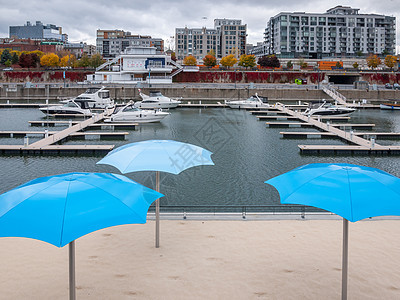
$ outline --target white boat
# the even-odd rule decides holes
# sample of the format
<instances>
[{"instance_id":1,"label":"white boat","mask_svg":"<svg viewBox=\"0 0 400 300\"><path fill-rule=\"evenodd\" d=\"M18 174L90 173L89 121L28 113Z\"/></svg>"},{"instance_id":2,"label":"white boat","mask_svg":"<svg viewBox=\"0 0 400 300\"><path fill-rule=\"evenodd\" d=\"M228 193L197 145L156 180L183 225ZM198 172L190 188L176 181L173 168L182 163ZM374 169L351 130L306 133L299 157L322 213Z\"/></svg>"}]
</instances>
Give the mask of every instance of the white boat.
<instances>
[{"instance_id":1,"label":"white boat","mask_svg":"<svg viewBox=\"0 0 400 300\"><path fill-rule=\"evenodd\" d=\"M225 104L229 106L231 108L239 109L256 108L262 107L267 108L271 105L268 104L268 99L265 97L258 96L257 92L256 94L245 100L243 100L225 101Z\"/></svg>"},{"instance_id":2,"label":"white boat","mask_svg":"<svg viewBox=\"0 0 400 300\"><path fill-rule=\"evenodd\" d=\"M341 105L335 105L323 99L323 101L321 102L310 102L308 107L304 113L304 115L311 116L348 116L353 113L356 109L355 109Z\"/></svg>"},{"instance_id":3,"label":"white boat","mask_svg":"<svg viewBox=\"0 0 400 300\"><path fill-rule=\"evenodd\" d=\"M396 101L392 102L387 102L380 104L380 109L391 110L400 110L400 103L396 103L398 102Z\"/></svg>"},{"instance_id":4,"label":"white boat","mask_svg":"<svg viewBox=\"0 0 400 300\"><path fill-rule=\"evenodd\" d=\"M114 105L114 101L110 99L110 94L109 90L105 89L105 87L89 87L85 92L74 98L65 99L60 101L62 103L66 103L71 100L84 100L88 102L89 108L103 109L110 106Z\"/></svg>"},{"instance_id":5,"label":"white boat","mask_svg":"<svg viewBox=\"0 0 400 300\"><path fill-rule=\"evenodd\" d=\"M92 116L92 113L89 107L89 102L86 100L69 100L62 105L44 106L38 109L46 115L73 115Z\"/></svg>"},{"instance_id":6,"label":"white boat","mask_svg":"<svg viewBox=\"0 0 400 300\"><path fill-rule=\"evenodd\" d=\"M141 96L142 100L135 103L135 106L141 108L176 108L181 102L181 101L164 96L161 92L157 91L150 91L150 94L148 95L143 94L139 88L139 95Z\"/></svg>"},{"instance_id":7,"label":"white boat","mask_svg":"<svg viewBox=\"0 0 400 300\"><path fill-rule=\"evenodd\" d=\"M167 116L171 113L161 111L161 109L155 110L144 110L134 106L134 104L131 100L128 104L121 108L116 108L110 118L105 120L105 122L125 122L142 123L159 122Z\"/></svg>"}]
</instances>

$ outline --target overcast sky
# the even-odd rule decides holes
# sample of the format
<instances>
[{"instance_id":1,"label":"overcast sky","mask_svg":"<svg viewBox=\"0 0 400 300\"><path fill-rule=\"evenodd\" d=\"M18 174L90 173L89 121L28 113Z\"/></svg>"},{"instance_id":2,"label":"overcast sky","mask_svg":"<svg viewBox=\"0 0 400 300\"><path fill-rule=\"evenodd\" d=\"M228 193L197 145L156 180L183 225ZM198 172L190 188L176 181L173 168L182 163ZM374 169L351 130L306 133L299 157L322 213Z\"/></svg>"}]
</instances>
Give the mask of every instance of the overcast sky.
<instances>
[{"instance_id":1,"label":"overcast sky","mask_svg":"<svg viewBox=\"0 0 400 300\"><path fill-rule=\"evenodd\" d=\"M76 42L83 41L95 45L96 29L121 29L135 34L148 35L165 39L166 49L174 33L176 27L213 27L213 20L217 18L226 18L241 19L248 27L248 43L254 43L263 41L263 34L267 21L272 17L281 12L291 12L300 11L321 13L337 5L349 6L360 9L360 13L374 13L394 16L398 19L400 15L400 6L398 0L375 1L371 0L335 1L322 1L310 0L306 1L290 0L283 1L247 0L215 0L187 0L183 1L175 0L162 1L158 0L153 1L121 0L34 0L15 2L7 0L0 0L0 37L9 37L9 25L25 25L27 20L33 23L40 20L45 24L54 24L63 28L63 33L68 33L70 42ZM397 26L397 52L399 52L399 42L400 34L399 26Z\"/></svg>"}]
</instances>

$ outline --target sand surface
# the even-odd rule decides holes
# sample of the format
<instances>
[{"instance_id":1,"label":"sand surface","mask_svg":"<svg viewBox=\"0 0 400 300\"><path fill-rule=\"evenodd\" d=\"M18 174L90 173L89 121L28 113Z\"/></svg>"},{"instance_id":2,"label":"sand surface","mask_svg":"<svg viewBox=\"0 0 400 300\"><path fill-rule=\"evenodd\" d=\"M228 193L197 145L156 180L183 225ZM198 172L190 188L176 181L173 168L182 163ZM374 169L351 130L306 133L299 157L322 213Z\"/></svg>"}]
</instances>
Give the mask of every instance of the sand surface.
<instances>
[{"instance_id":1,"label":"sand surface","mask_svg":"<svg viewBox=\"0 0 400 300\"><path fill-rule=\"evenodd\" d=\"M144 225L127 225L104 229L76 240L76 279L78 299L340 299L341 283L342 222L337 220L234 221L161 221L161 248L154 248L154 222L150 221ZM392 220L350 222L349 245L349 299L400 299L400 221ZM68 299L68 247L58 248L40 241L21 238L0 238L0 299Z\"/></svg>"}]
</instances>

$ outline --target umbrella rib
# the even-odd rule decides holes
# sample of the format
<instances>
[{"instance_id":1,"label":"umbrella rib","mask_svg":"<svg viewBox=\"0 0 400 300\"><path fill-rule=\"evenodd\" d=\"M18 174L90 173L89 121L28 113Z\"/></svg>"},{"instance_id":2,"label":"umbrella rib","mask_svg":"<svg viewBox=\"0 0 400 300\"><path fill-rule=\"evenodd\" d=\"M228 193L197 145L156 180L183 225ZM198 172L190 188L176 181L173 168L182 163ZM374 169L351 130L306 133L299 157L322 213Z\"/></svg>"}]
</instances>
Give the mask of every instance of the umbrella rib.
<instances>
[{"instance_id":1,"label":"umbrella rib","mask_svg":"<svg viewBox=\"0 0 400 300\"><path fill-rule=\"evenodd\" d=\"M63 240L63 233L65 221L66 209L68 199L69 191L71 183L71 182L72 181L68 182L68 186L67 191L65 198L64 209L62 217L63 216L61 231L60 238L60 243L58 247L61 247Z\"/></svg>"}]
</instances>

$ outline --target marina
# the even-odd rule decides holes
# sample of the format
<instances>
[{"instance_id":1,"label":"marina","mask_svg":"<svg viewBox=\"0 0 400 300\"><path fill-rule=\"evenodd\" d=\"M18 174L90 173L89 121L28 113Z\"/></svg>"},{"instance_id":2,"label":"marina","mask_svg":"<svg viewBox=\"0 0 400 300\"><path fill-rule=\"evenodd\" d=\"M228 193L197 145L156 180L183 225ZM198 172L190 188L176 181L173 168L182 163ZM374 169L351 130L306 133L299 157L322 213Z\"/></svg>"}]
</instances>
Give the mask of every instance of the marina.
<instances>
[{"instance_id":1,"label":"marina","mask_svg":"<svg viewBox=\"0 0 400 300\"><path fill-rule=\"evenodd\" d=\"M161 173L161 191L169 195L161 200L161 212L170 211L179 206L191 207L191 211L197 211L199 206L211 208L217 204L228 209L232 206L241 207L260 205L259 210L268 210L275 206L279 207L279 197L273 189L265 186L263 180L277 175L301 165L313 162L345 162L377 167L398 176L400 160L398 156L387 153L364 153L356 155L351 151L335 153L324 148L321 153L311 149L307 154L299 148L299 144L315 144L318 134L322 136L328 131L318 129L314 126L309 127L309 139L283 138L281 128L266 128L265 122L260 122L251 110L240 110L221 107L195 108L179 107L170 111L171 115L160 123L140 124L107 124L99 120L74 133L60 144L56 143L30 150L24 150L24 139L22 135L10 137L0 137L0 144L4 145L2 152L0 173L11 179L1 183L0 190L4 191L35 177L77 170L96 172L118 172L115 168L94 164L111 149L133 142L150 139L169 139L183 141L204 147L214 153L215 166L207 168L199 167L188 170L176 177ZM42 133L47 129L49 134L59 130L64 130L86 120L70 119L53 119L44 117L37 108L2 108L0 112L2 120L2 132L27 132L31 145L43 138L43 134L33 135L28 134L35 128ZM367 131L353 128L354 137L374 138L374 132L381 146L400 146L397 137L378 133L399 132L400 117L395 111L367 110L362 109L355 112L348 123L361 124L375 124L371 131ZM354 144L333 134L318 140L318 144L330 148L354 146ZM154 177L146 171L128 175L131 178L150 187L154 185ZM111 144L105 136L109 133L113 134L123 133L125 138L113 137ZM84 138L83 133L102 132L104 139L95 135L86 135L85 140L75 140ZM275 109L279 116L291 116L280 106L281 110ZM300 128L292 128L291 132L305 132ZM326 126L327 120L321 118L320 126ZM294 106L292 112L300 108ZM221 190L221 185L229 187ZM349 127L345 134L350 135ZM310 122L319 122L311 118Z\"/></svg>"}]
</instances>

